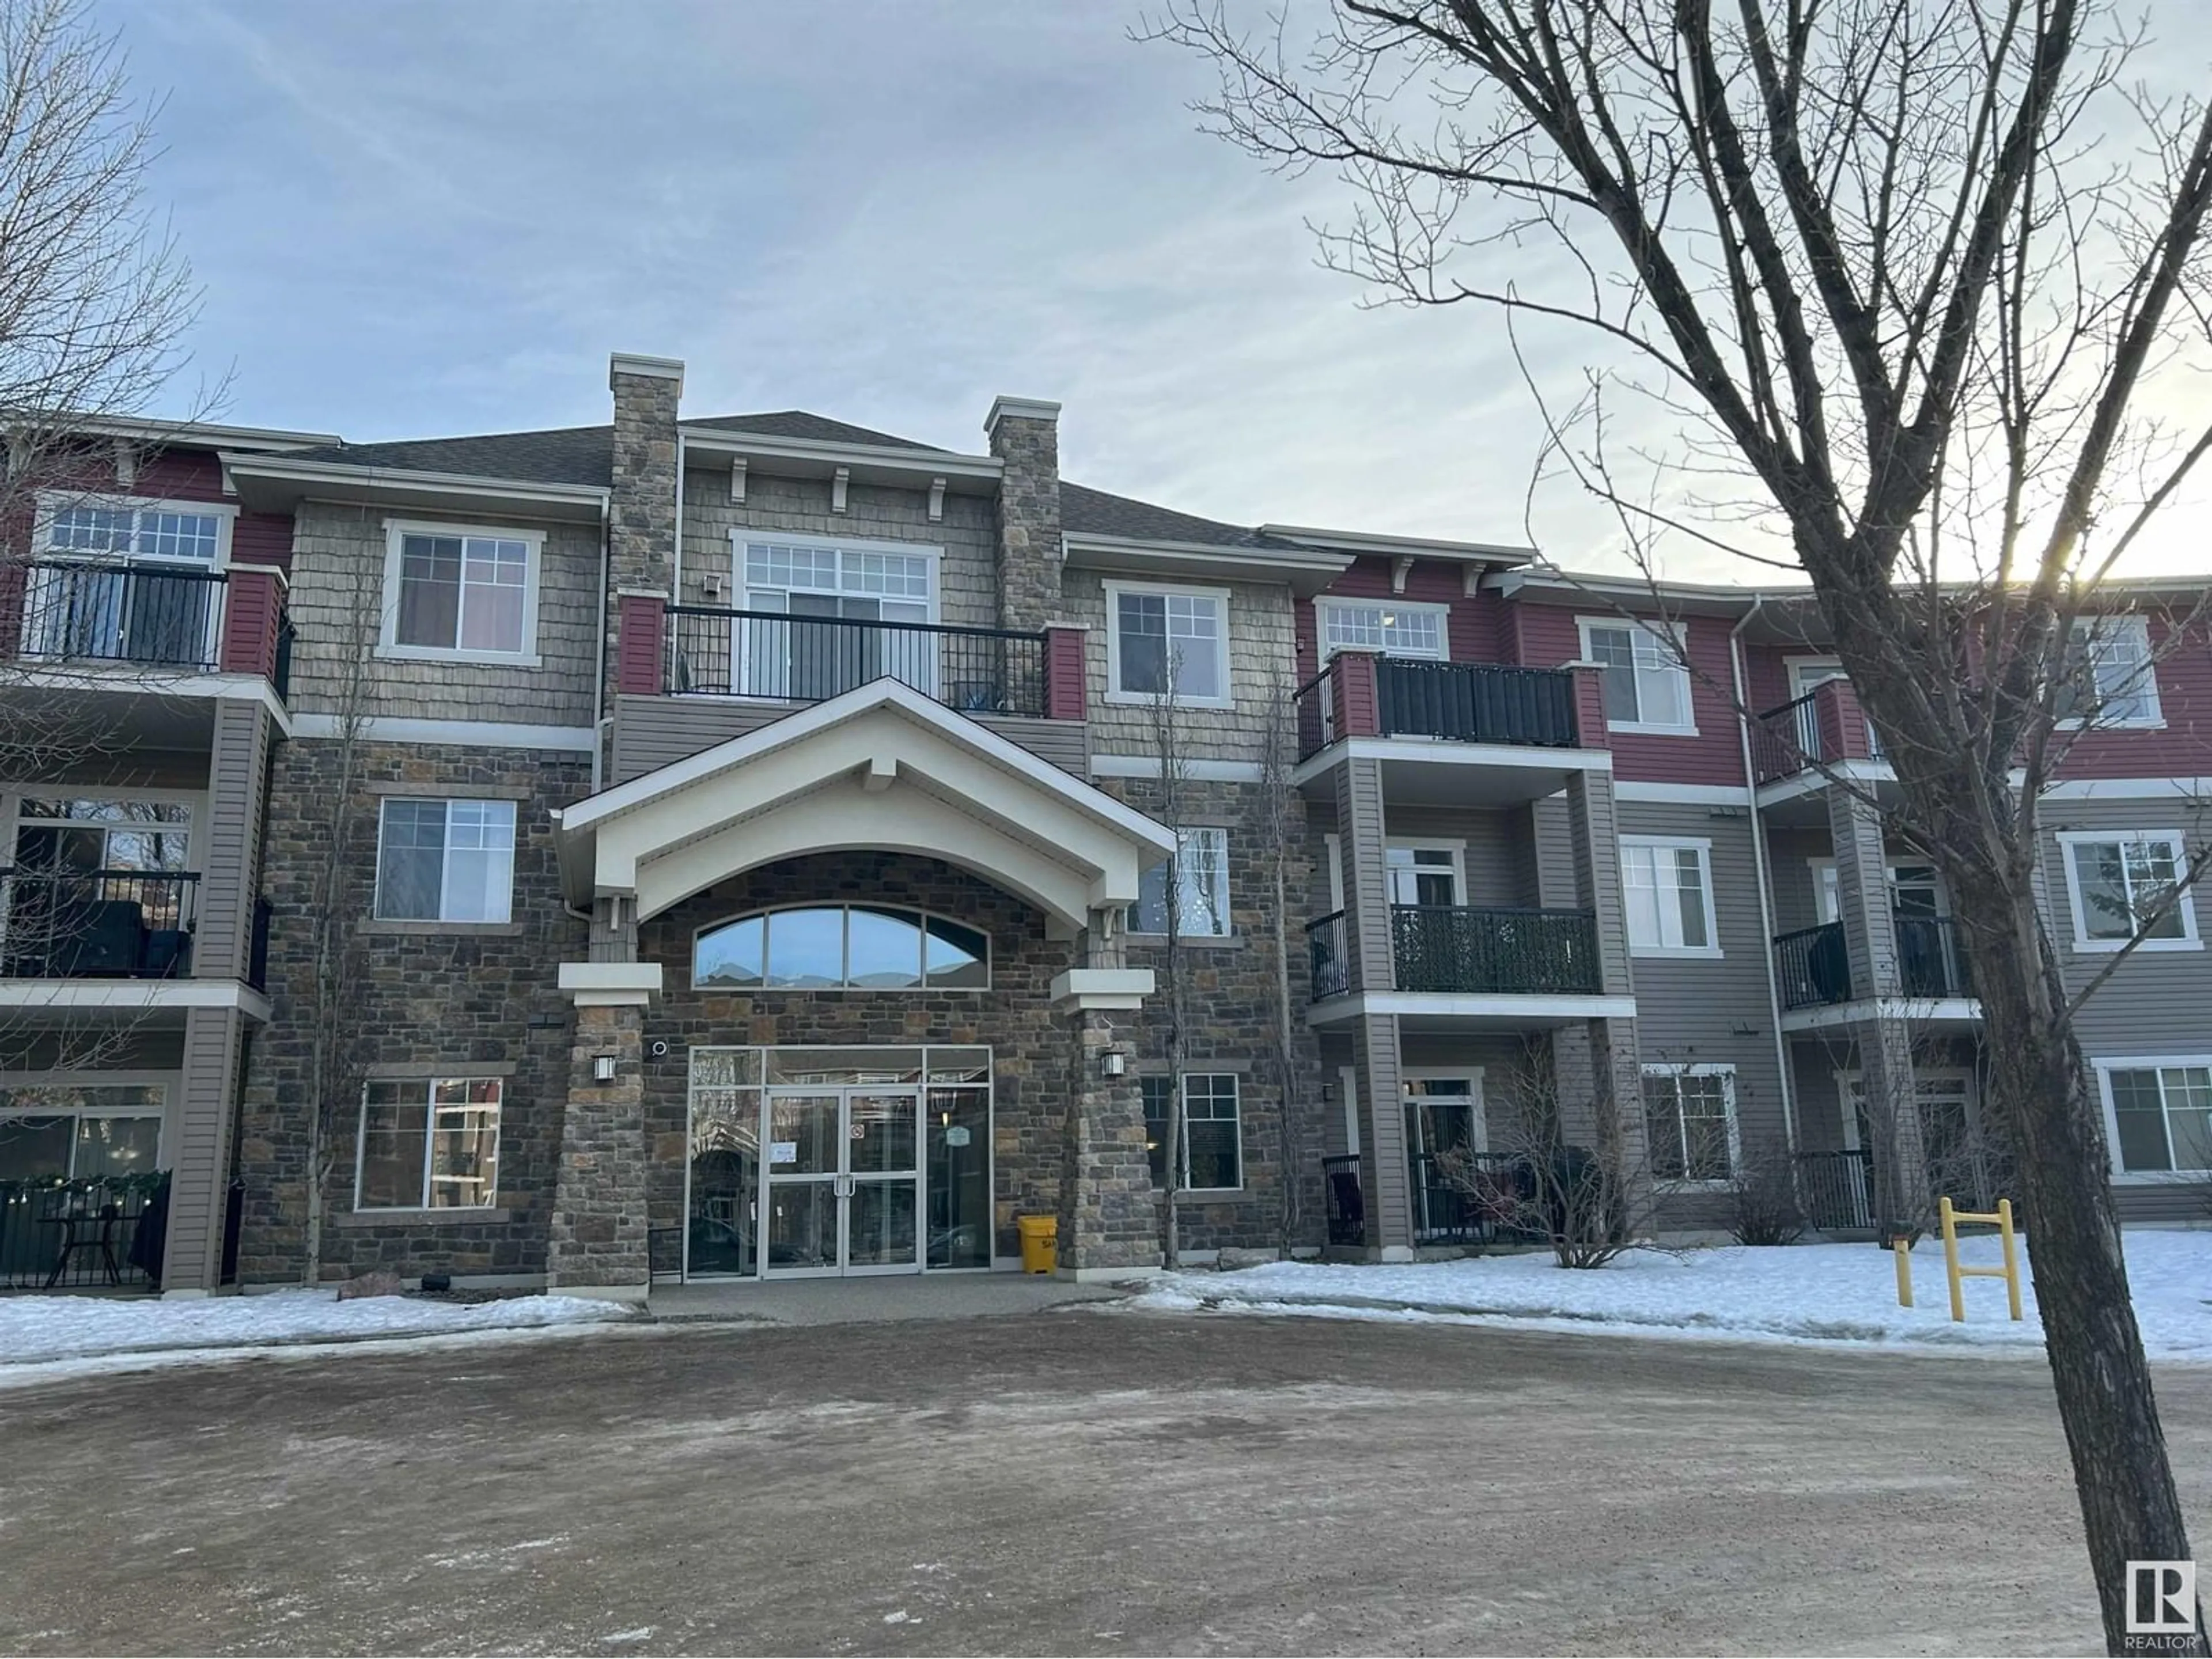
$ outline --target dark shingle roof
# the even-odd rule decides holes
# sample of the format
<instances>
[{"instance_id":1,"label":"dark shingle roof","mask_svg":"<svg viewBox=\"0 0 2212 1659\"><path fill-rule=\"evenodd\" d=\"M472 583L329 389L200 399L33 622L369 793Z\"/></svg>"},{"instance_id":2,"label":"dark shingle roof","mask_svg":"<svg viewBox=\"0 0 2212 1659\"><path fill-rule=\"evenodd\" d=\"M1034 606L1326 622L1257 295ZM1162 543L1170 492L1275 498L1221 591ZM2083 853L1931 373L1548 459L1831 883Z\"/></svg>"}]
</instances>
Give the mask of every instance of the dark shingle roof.
<instances>
[{"instance_id":1,"label":"dark shingle roof","mask_svg":"<svg viewBox=\"0 0 2212 1659\"><path fill-rule=\"evenodd\" d=\"M1062 525L1066 532L1139 540L1168 541L1252 550L1280 550L1292 545L1253 529L1200 518L1146 502L1063 481L1060 489Z\"/></svg>"},{"instance_id":2,"label":"dark shingle roof","mask_svg":"<svg viewBox=\"0 0 2212 1659\"><path fill-rule=\"evenodd\" d=\"M782 411L686 419L680 423L687 427L731 429L799 440L932 451L942 449L940 446L927 445L799 410Z\"/></svg>"}]
</instances>

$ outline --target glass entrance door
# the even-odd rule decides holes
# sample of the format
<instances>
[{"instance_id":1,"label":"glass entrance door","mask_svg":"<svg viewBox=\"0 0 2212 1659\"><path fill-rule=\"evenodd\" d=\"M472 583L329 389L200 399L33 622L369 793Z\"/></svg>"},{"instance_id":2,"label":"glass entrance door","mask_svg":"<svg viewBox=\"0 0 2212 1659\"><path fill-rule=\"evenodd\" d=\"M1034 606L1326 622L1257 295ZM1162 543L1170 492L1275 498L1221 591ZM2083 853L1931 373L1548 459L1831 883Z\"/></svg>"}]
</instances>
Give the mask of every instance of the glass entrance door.
<instances>
[{"instance_id":1,"label":"glass entrance door","mask_svg":"<svg viewBox=\"0 0 2212 1659\"><path fill-rule=\"evenodd\" d=\"M912 1272L920 1270L919 1090L864 1086L769 1090L765 1097L764 1269L775 1276Z\"/></svg>"}]
</instances>

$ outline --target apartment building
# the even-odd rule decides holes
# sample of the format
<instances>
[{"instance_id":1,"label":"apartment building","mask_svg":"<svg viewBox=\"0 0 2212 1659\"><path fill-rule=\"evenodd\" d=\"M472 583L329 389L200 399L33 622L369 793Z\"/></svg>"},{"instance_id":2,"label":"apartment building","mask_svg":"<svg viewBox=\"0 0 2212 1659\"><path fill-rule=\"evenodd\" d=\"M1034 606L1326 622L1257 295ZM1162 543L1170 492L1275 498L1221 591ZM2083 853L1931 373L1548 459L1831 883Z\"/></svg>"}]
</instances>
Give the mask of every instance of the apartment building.
<instances>
[{"instance_id":1,"label":"apartment building","mask_svg":"<svg viewBox=\"0 0 2212 1659\"><path fill-rule=\"evenodd\" d=\"M1802 595L1675 588L1561 577L1525 548L1211 521L1060 479L1057 404L1000 398L971 453L793 412L701 417L683 410L681 363L617 355L605 426L358 446L319 434L101 424L0 574L10 702L76 720L77 736L16 745L0 797L15 825L0 1008L0 1283L153 1282L177 1295L378 1270L634 1297L666 1279L988 1270L1012 1263L1019 1216L1055 1214L1065 1270L1115 1275L1158 1262L1160 1193L1174 1183L1186 1253L1326 1249L1386 1258L1488 1242L1497 1223L1438 1160L1509 1157L1516 1124L1543 1109L1583 1133L1601 1090L1625 1102L1658 1226L1710 1230L1750 1160L1783 1159L1822 1227L1872 1225L1866 1099L1907 1100L1929 1180L1958 1191L2002 1179L1979 1095L1978 1012L1940 883L1883 836L1887 766ZM2111 716L2075 745L2050 805L2045 896L2072 983L2084 986L2196 838L2212 677L2203 639L2166 649L2169 596L2145 588L2087 648ZM2212 1166L2212 991L2193 898L2091 999L2082 1025L2130 1218L2196 1214ZM1188 1132L1171 1158L1164 1131L1176 1072ZM1638 619L1680 631L1688 670Z\"/></svg>"}]
</instances>

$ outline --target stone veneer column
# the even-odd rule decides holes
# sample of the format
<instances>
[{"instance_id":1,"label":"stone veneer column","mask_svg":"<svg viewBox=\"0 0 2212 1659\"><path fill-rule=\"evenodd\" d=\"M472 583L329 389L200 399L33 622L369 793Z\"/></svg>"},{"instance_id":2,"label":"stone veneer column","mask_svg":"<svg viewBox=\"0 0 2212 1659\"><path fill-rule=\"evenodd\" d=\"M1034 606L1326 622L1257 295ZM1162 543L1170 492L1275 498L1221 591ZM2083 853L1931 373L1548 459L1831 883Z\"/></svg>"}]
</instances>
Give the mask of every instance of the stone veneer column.
<instances>
[{"instance_id":1,"label":"stone veneer column","mask_svg":"<svg viewBox=\"0 0 2212 1659\"><path fill-rule=\"evenodd\" d=\"M643 1301L651 1284L647 1230L647 1147L643 1110L642 1032L645 1012L659 983L658 964L598 961L561 964L560 983L577 1005L547 1256L547 1288L558 1292L625 1301ZM601 1055L612 1055L614 1076L605 1082L595 1077L595 1061Z\"/></svg>"},{"instance_id":2,"label":"stone veneer column","mask_svg":"<svg viewBox=\"0 0 2212 1659\"><path fill-rule=\"evenodd\" d=\"M1079 952L1085 966L1063 975L1054 987L1055 1002L1069 1015L1068 1086L1057 1218L1059 1276L1078 1279L1113 1279L1156 1272L1161 1261L1159 1194L1152 1179L1140 1083L1115 1032L1112 1012L1133 1018L1152 984L1152 972L1127 969L1120 911L1094 910ZM1103 1057L1113 1051L1123 1054L1123 1075L1105 1076Z\"/></svg>"},{"instance_id":3,"label":"stone veneer column","mask_svg":"<svg viewBox=\"0 0 2212 1659\"><path fill-rule=\"evenodd\" d=\"M616 689L622 663L618 595L625 592L672 596L679 471L678 420L684 368L680 360L616 353L611 359L609 382L613 397L611 487L608 511L609 561L607 590L602 596L608 692Z\"/></svg>"},{"instance_id":4,"label":"stone veneer column","mask_svg":"<svg viewBox=\"0 0 2212 1659\"><path fill-rule=\"evenodd\" d=\"M1059 403L1003 397L995 399L984 424L990 453L1004 463L997 502L1000 625L1008 629L1039 630L1055 617L1060 608L1061 520L1057 447Z\"/></svg>"},{"instance_id":5,"label":"stone veneer column","mask_svg":"<svg viewBox=\"0 0 2212 1659\"><path fill-rule=\"evenodd\" d=\"M1871 1137L1877 1225L1918 1222L1931 1206L1910 1026L1892 1013L1903 992L1879 811L1848 787L1831 783L1826 789L1837 879L1838 913L1843 927L1854 1001L1870 1002L1872 1016L1856 1025L1860 1086Z\"/></svg>"}]
</instances>

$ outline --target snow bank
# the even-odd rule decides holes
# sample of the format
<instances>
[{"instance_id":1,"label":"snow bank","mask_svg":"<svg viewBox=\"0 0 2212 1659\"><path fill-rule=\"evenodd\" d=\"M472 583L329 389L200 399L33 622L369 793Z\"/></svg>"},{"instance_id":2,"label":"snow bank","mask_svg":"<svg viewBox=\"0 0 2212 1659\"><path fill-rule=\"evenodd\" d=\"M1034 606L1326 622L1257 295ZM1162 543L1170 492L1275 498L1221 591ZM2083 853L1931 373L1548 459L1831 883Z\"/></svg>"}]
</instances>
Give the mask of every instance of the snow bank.
<instances>
[{"instance_id":1,"label":"snow bank","mask_svg":"<svg viewBox=\"0 0 2212 1659\"><path fill-rule=\"evenodd\" d=\"M1562 1271L1547 1252L1389 1267L1279 1262L1234 1273L1165 1275L1132 1305L1181 1310L1212 1305L1278 1311L1331 1311L1346 1316L1467 1316L1527 1321L1615 1334L1693 1338L2039 1350L2043 1338L2026 1250L2022 1248L2023 1322L2010 1322L2002 1279L1966 1280L1966 1322L1951 1322L1941 1242L1926 1240L1912 1254L1916 1307L1897 1306L1893 1258L1872 1245L1823 1243L1762 1249L1730 1246L1677 1254L1634 1250L1601 1270ZM2134 1304L2148 1351L2154 1358L2212 1361L2212 1231L2132 1231L2124 1236ZM1997 1239L1962 1240L1961 1258L1969 1265L1997 1266L2002 1259Z\"/></svg>"},{"instance_id":2,"label":"snow bank","mask_svg":"<svg viewBox=\"0 0 2212 1659\"><path fill-rule=\"evenodd\" d=\"M626 1317L625 1309L599 1299L534 1295L469 1305L385 1296L339 1302L334 1291L295 1291L181 1301L43 1296L0 1297L0 1367L101 1356L422 1336L586 1323Z\"/></svg>"}]
</instances>

